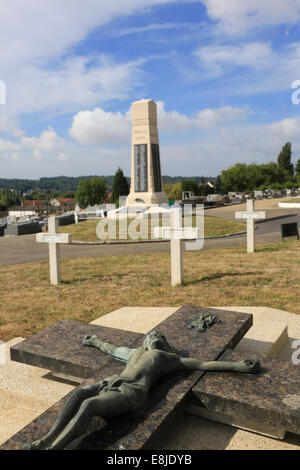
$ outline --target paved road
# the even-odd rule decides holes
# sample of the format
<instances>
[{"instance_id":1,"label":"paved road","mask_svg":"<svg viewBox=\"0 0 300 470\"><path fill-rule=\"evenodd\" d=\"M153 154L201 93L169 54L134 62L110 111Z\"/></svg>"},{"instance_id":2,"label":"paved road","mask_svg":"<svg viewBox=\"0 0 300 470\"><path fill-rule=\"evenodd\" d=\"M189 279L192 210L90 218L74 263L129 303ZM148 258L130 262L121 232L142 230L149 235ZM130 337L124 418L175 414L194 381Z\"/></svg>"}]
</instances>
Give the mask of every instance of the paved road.
<instances>
[{"instance_id":1,"label":"paved road","mask_svg":"<svg viewBox=\"0 0 300 470\"><path fill-rule=\"evenodd\" d=\"M48 260L48 245L36 243L35 239L35 235L23 235L25 236L0 237L0 266L6 266L44 260ZM169 242L156 242L154 243L128 244L118 245L67 245L61 246L61 256L69 259L73 258L135 254L158 252L169 252ZM263 243L280 241L281 237L280 224L297 221L300 226L300 212L296 210L276 211L267 214L268 217L282 217L274 220L266 220L257 224L256 237L256 243ZM242 245L246 245L246 234L229 237L205 240L204 249L209 249ZM233 212L227 211L227 218L234 218ZM209 211L209 215L217 215ZM219 212L217 216L222 216Z\"/></svg>"}]
</instances>

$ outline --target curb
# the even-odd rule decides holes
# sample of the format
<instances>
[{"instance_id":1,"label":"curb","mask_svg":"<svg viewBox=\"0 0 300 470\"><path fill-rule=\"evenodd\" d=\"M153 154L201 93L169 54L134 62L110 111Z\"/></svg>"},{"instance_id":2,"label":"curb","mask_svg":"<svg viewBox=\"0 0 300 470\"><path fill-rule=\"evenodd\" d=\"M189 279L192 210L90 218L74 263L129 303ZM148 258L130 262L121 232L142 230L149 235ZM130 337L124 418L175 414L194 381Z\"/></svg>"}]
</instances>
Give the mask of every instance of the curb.
<instances>
[{"instance_id":1,"label":"curb","mask_svg":"<svg viewBox=\"0 0 300 470\"><path fill-rule=\"evenodd\" d=\"M254 223L258 224L265 223L271 221L280 219L290 217L298 216L298 214L296 214L292 213L294 214L289 214L278 216L276 216L260 220L258 220ZM300 203L299 206L300 208Z\"/></svg>"},{"instance_id":2,"label":"curb","mask_svg":"<svg viewBox=\"0 0 300 470\"><path fill-rule=\"evenodd\" d=\"M156 243L166 243L171 241L169 240L147 240L127 241L123 241L125 242L117 241L95 242L91 242L79 241L76 240L72 241L71 245L89 245L93 246L97 245L101 246L106 245L128 245L135 244ZM243 232L237 232L232 234L228 234L215 236L205 237L205 240L214 239L225 238L242 235L248 233L245 231L241 231ZM192 240L188 239L184 239L183 241L189 242Z\"/></svg>"},{"instance_id":3,"label":"curb","mask_svg":"<svg viewBox=\"0 0 300 470\"><path fill-rule=\"evenodd\" d=\"M281 202L283 203L278 203L278 206L282 208L298 208L299 210L300 206L300 203L294 202L296 203L285 203Z\"/></svg>"}]
</instances>

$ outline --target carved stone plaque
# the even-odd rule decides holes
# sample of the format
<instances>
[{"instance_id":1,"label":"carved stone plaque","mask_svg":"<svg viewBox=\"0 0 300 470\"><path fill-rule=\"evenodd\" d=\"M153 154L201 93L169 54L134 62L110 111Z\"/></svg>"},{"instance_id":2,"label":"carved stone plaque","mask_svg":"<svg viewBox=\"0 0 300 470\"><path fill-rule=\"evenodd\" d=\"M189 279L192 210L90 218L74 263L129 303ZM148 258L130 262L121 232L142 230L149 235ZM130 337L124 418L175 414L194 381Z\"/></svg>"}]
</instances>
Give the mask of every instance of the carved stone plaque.
<instances>
[{"instance_id":1,"label":"carved stone plaque","mask_svg":"<svg viewBox=\"0 0 300 470\"><path fill-rule=\"evenodd\" d=\"M160 158L159 151L159 147L156 143L151 145L152 153L153 170L154 184L154 188L155 192L161 192L162 190L161 175Z\"/></svg>"},{"instance_id":2,"label":"carved stone plaque","mask_svg":"<svg viewBox=\"0 0 300 470\"><path fill-rule=\"evenodd\" d=\"M148 192L148 159L147 144L143 144L139 145L134 146L135 170L135 192Z\"/></svg>"}]
</instances>

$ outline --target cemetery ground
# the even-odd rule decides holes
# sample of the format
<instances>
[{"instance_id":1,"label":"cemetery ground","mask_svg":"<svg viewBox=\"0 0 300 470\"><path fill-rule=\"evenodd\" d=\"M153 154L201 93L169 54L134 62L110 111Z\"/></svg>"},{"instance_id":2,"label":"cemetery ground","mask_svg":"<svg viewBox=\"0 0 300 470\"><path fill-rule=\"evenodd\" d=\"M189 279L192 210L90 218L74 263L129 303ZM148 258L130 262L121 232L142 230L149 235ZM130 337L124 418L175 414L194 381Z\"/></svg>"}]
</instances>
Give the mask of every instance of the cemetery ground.
<instances>
[{"instance_id":1,"label":"cemetery ground","mask_svg":"<svg viewBox=\"0 0 300 470\"><path fill-rule=\"evenodd\" d=\"M300 243L296 240L290 239L283 242L257 245L256 253L248 255L245 251L245 246L184 252L185 284L172 289L170 282L170 253L154 253L71 259L61 259L62 286L53 286L49 285L49 271L48 262L40 262L4 267L0 267L0 297L1 301L0 318L0 340L7 341L17 336L28 337L62 319L73 319L87 323L107 313L128 305L135 306L156 307L163 306L198 305L203 307L220 306L264 306L300 314L300 280L299 276L300 262Z\"/></svg>"}]
</instances>

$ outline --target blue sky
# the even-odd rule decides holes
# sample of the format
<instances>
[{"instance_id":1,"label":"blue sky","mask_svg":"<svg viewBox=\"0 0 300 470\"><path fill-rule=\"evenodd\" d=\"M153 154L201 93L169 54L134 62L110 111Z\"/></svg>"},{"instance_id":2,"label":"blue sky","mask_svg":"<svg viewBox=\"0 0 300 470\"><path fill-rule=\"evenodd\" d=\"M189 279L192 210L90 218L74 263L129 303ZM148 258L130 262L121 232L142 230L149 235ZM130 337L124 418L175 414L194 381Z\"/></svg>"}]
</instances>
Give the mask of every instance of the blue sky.
<instances>
[{"instance_id":1,"label":"blue sky","mask_svg":"<svg viewBox=\"0 0 300 470\"><path fill-rule=\"evenodd\" d=\"M300 106L292 103L292 82L300 79L300 0L225 0L125 0L103 2L99 0L43 0L10 0L0 0L1 21L0 40L0 79L6 83L6 104L0 104L0 177L38 178L42 176L100 174L113 174L120 165L128 176L130 172L130 104L137 99L152 98L157 102L163 174L188 176L199 175L216 175L236 162L259 163L275 160L285 142L292 141L294 162L300 157Z\"/></svg>"}]
</instances>

